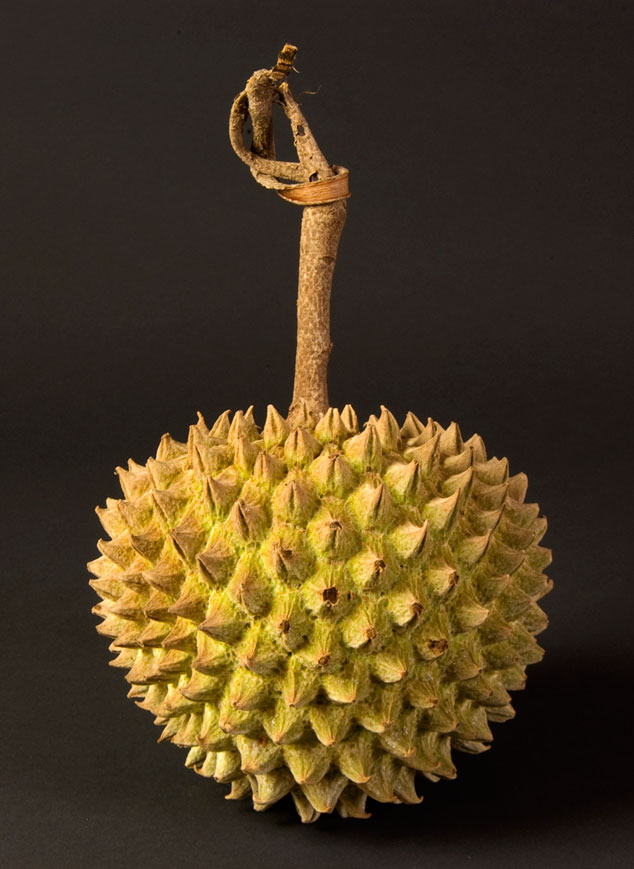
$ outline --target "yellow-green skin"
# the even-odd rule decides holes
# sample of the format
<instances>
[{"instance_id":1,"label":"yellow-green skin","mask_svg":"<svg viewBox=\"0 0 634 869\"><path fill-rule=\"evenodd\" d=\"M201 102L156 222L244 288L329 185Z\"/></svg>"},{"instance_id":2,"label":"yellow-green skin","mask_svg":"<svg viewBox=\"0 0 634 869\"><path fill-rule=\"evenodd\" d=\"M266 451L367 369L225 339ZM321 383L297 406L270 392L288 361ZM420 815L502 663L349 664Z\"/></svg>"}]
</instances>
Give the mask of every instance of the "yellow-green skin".
<instances>
[{"instance_id":1,"label":"yellow-green skin","mask_svg":"<svg viewBox=\"0 0 634 869\"><path fill-rule=\"evenodd\" d=\"M524 687L526 665L540 660L543 653L533 637L548 624L536 602L553 584L543 573L551 553L538 545L547 525L536 504L525 504L526 476L509 476L507 460L488 459L479 435L464 442L454 422L446 430L431 420L425 425L410 413L401 429L385 407L359 431L355 413L349 405L340 413L332 408L315 424L306 411L292 428L271 406L261 432L249 412L224 413L209 430L201 416L184 444L164 435L155 458L118 470L124 497L96 510L111 540L98 542L102 556L90 564L93 587L104 601L94 609L103 619L97 631L113 639L114 666L123 667L138 705L153 712L165 738L189 749L186 763L201 774L231 784L230 799L250 795L259 811L291 792L303 822L335 809L347 817L364 817L367 796L382 802L420 802L414 786L417 772L432 780L456 777L450 751L484 752L492 737L488 723L513 717L508 691Z\"/></svg>"}]
</instances>

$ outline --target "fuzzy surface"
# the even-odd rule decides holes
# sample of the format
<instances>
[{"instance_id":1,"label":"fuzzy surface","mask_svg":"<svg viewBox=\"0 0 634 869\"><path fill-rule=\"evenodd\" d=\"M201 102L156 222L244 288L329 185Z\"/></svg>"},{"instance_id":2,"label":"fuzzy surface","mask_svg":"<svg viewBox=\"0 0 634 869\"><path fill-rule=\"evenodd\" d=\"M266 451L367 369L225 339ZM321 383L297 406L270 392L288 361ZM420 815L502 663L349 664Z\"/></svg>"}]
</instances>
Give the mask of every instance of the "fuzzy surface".
<instances>
[{"instance_id":1,"label":"fuzzy surface","mask_svg":"<svg viewBox=\"0 0 634 869\"><path fill-rule=\"evenodd\" d=\"M341 413L332 408L317 422L306 412L289 425L272 406L261 431L249 411L223 414L210 429L200 416L185 445L165 434L153 459L118 470L124 497L96 510L110 539L98 541L101 557L90 563L91 584L103 601L94 610L103 620L96 630L112 639L113 665L124 669L136 703L153 714L164 738L189 749L186 763L200 774L231 784L230 799L250 796L261 811L290 792L303 822L335 809L347 817L367 817L367 797L383 802L419 802L414 780L420 774L432 780L456 777L452 749L476 753L486 750L492 738L489 724L513 717L509 692L524 687L526 666L543 656L534 638L548 623L537 602L553 585L544 573L551 553L539 545L547 525L536 504L525 504L526 475L509 476L507 459L488 458L479 435L464 441L455 422L445 429L431 419L425 425L410 413L401 427L385 407L360 430L355 413L349 405Z\"/></svg>"}]
</instances>

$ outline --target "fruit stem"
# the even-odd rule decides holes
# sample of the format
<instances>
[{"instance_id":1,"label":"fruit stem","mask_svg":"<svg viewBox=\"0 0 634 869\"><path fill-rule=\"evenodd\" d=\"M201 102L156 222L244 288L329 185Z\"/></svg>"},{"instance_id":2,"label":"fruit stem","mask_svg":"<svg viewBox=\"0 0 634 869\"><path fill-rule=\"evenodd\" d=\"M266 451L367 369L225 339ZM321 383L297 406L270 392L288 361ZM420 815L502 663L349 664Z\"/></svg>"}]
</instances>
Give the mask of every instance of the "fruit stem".
<instances>
[{"instance_id":1,"label":"fruit stem","mask_svg":"<svg viewBox=\"0 0 634 869\"><path fill-rule=\"evenodd\" d=\"M303 206L300 246L297 311L297 343L293 397L288 417L291 424L307 412L316 419L328 410L327 367L332 345L330 334L330 300L333 275L340 237L346 219L347 170L328 164L285 80L291 71L297 48L285 44L273 69L255 71L235 100L230 115L230 139L236 154L247 164L258 183L275 190L286 200ZM272 109L274 102L281 105L290 123L298 158L297 163L276 160L273 134ZM244 145L243 128L249 117L253 133L250 149Z\"/></svg>"}]
</instances>

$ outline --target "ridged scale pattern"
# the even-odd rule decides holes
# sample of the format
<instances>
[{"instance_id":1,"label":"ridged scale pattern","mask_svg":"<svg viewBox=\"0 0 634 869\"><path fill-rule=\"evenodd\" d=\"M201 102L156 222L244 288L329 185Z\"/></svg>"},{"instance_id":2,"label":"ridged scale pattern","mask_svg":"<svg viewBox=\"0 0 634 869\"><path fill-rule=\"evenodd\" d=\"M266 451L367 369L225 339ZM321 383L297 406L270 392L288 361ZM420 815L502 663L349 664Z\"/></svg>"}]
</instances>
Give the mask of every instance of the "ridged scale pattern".
<instances>
[{"instance_id":1,"label":"ridged scale pattern","mask_svg":"<svg viewBox=\"0 0 634 869\"><path fill-rule=\"evenodd\" d=\"M110 540L99 540L100 557L89 564L93 587L103 601L93 609L103 620L96 630L112 639L113 666L124 668L136 704L152 712L164 738L189 749L186 764L201 774L232 785L228 798L251 796L258 811L291 793L303 822L335 809L345 817L366 817L366 797L383 802L419 803L414 780L418 773L433 781L456 777L451 749L475 753L486 750L492 737L489 724L513 717L509 691L524 687L526 665L540 660L543 653L534 638L548 623L537 602L553 585L544 574L551 553L539 545L547 525L536 504L525 504L526 475L509 476L507 460L488 459L480 436L464 441L455 422L445 429L431 419L425 425L410 412L401 428L386 407L360 430L353 408L331 409L315 424L306 412L293 430L271 405L261 432L250 411L223 414L209 430L201 415L184 444L164 435L155 458L117 470L125 497L96 510Z\"/></svg>"}]
</instances>

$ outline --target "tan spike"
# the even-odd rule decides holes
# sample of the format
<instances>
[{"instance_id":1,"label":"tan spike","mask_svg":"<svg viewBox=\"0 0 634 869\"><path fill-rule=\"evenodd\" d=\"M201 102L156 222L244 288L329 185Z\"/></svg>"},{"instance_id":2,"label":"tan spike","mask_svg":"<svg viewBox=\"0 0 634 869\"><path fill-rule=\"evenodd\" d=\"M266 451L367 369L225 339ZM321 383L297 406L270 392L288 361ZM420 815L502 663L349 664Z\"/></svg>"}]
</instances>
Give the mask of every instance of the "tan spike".
<instances>
[{"instance_id":1,"label":"tan spike","mask_svg":"<svg viewBox=\"0 0 634 869\"><path fill-rule=\"evenodd\" d=\"M95 510L104 529L109 536L113 538L126 530L126 524L118 506L121 502L111 498L106 498L106 508L97 506Z\"/></svg>"},{"instance_id":2,"label":"tan spike","mask_svg":"<svg viewBox=\"0 0 634 869\"><path fill-rule=\"evenodd\" d=\"M306 466L320 453L322 446L318 440L306 429L302 427L292 429L284 444L284 455L289 466Z\"/></svg>"},{"instance_id":3,"label":"tan spike","mask_svg":"<svg viewBox=\"0 0 634 869\"><path fill-rule=\"evenodd\" d=\"M267 407L267 414L265 424L262 433L263 442L267 450L283 444L288 436L290 431L290 427L286 421L273 405L269 404Z\"/></svg>"},{"instance_id":4,"label":"tan spike","mask_svg":"<svg viewBox=\"0 0 634 869\"><path fill-rule=\"evenodd\" d=\"M303 793L316 811L322 813L331 813L334 809L341 794L347 783L345 777L335 772L326 776L316 783L306 784L302 786Z\"/></svg>"},{"instance_id":5,"label":"tan spike","mask_svg":"<svg viewBox=\"0 0 634 869\"><path fill-rule=\"evenodd\" d=\"M205 478L204 487L204 498L209 510L214 512L219 515L225 514L231 507L237 498L242 487L242 482L234 468L227 468L215 477L209 476Z\"/></svg>"},{"instance_id":6,"label":"tan spike","mask_svg":"<svg viewBox=\"0 0 634 869\"><path fill-rule=\"evenodd\" d=\"M400 430L401 437L406 440L412 439L417 437L424 431L425 427L423 424L413 412L409 411L406 416L405 420Z\"/></svg>"},{"instance_id":7,"label":"tan spike","mask_svg":"<svg viewBox=\"0 0 634 869\"><path fill-rule=\"evenodd\" d=\"M340 444L349 436L348 430L338 410L334 408L329 408L324 415L320 418L315 427L314 432L315 437L323 443L334 442Z\"/></svg>"},{"instance_id":8,"label":"tan spike","mask_svg":"<svg viewBox=\"0 0 634 869\"><path fill-rule=\"evenodd\" d=\"M382 462L382 450L380 438L375 425L367 424L363 432L346 440L343 445L343 451L357 472L363 473L369 470L380 470Z\"/></svg>"},{"instance_id":9,"label":"tan spike","mask_svg":"<svg viewBox=\"0 0 634 869\"><path fill-rule=\"evenodd\" d=\"M285 472L285 468L283 463L280 459L268 452L264 451L260 451L255 460L253 472L255 478L272 486L278 482L283 478Z\"/></svg>"},{"instance_id":10,"label":"tan spike","mask_svg":"<svg viewBox=\"0 0 634 869\"><path fill-rule=\"evenodd\" d=\"M184 472L186 457L183 455L169 461L159 461L153 458L148 458L147 467L153 488L160 489L166 489L177 480L179 476Z\"/></svg>"},{"instance_id":11,"label":"tan spike","mask_svg":"<svg viewBox=\"0 0 634 869\"><path fill-rule=\"evenodd\" d=\"M134 500L144 494L150 488L150 479L146 468L130 459L128 461L128 470L118 466L115 471L119 477L120 483L124 494L127 500Z\"/></svg>"},{"instance_id":12,"label":"tan spike","mask_svg":"<svg viewBox=\"0 0 634 869\"><path fill-rule=\"evenodd\" d=\"M348 404L344 406L341 414L341 418L348 431L349 435L352 435L358 432L359 428L357 415L352 405Z\"/></svg>"},{"instance_id":13,"label":"tan spike","mask_svg":"<svg viewBox=\"0 0 634 869\"><path fill-rule=\"evenodd\" d=\"M234 504L229 514L227 522L233 532L243 541L250 541L259 539L262 536L268 525L268 518L263 507L256 503L249 502L240 497Z\"/></svg>"},{"instance_id":14,"label":"tan spike","mask_svg":"<svg viewBox=\"0 0 634 869\"><path fill-rule=\"evenodd\" d=\"M165 433L162 437L157 450L156 457L158 461L168 462L181 456L187 456L187 444L176 441L169 433Z\"/></svg>"},{"instance_id":15,"label":"tan spike","mask_svg":"<svg viewBox=\"0 0 634 869\"><path fill-rule=\"evenodd\" d=\"M228 436L230 427L230 418L231 412L230 410L226 410L218 417L211 427L209 432L211 436L219 439L226 440Z\"/></svg>"}]
</instances>

